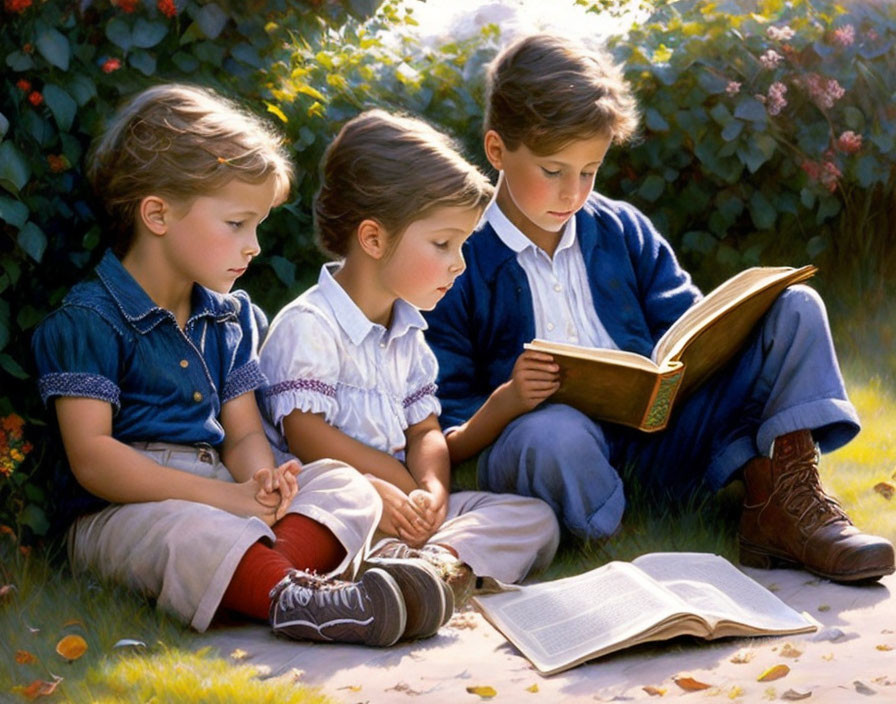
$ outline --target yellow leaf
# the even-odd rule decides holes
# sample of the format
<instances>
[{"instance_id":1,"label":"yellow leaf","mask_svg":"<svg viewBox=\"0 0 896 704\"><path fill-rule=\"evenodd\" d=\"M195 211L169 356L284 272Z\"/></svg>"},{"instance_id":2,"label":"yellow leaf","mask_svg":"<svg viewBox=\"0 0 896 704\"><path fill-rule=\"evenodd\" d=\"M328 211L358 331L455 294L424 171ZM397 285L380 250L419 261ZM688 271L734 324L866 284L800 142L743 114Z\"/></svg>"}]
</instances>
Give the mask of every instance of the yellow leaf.
<instances>
[{"instance_id":1,"label":"yellow leaf","mask_svg":"<svg viewBox=\"0 0 896 704\"><path fill-rule=\"evenodd\" d=\"M473 686L471 687L466 687L466 691L469 693L478 695L482 698L487 699L491 698L497 695L497 691L491 686Z\"/></svg>"},{"instance_id":2,"label":"yellow leaf","mask_svg":"<svg viewBox=\"0 0 896 704\"><path fill-rule=\"evenodd\" d=\"M676 677L672 679L678 686L687 691L698 691L708 689L711 685L694 679L690 677Z\"/></svg>"},{"instance_id":3,"label":"yellow leaf","mask_svg":"<svg viewBox=\"0 0 896 704\"><path fill-rule=\"evenodd\" d=\"M823 604L818 606L818 611L822 612L826 612L830 610L830 606L826 604Z\"/></svg>"},{"instance_id":4,"label":"yellow leaf","mask_svg":"<svg viewBox=\"0 0 896 704\"><path fill-rule=\"evenodd\" d=\"M789 673L790 669L787 665L781 664L777 664L764 671L756 680L761 682L777 680L785 676Z\"/></svg>"},{"instance_id":5,"label":"yellow leaf","mask_svg":"<svg viewBox=\"0 0 896 704\"><path fill-rule=\"evenodd\" d=\"M313 98L324 103L326 99L317 89L310 85L306 84L301 84L296 86L297 92L303 94L307 95Z\"/></svg>"},{"instance_id":6,"label":"yellow leaf","mask_svg":"<svg viewBox=\"0 0 896 704\"><path fill-rule=\"evenodd\" d=\"M539 688L537 684L538 683L536 683L526 688L526 691L533 693L537 693L539 692Z\"/></svg>"},{"instance_id":7,"label":"yellow leaf","mask_svg":"<svg viewBox=\"0 0 896 704\"><path fill-rule=\"evenodd\" d=\"M650 685L642 687L642 689L651 696L663 696L666 692L666 688L660 688Z\"/></svg>"},{"instance_id":8,"label":"yellow leaf","mask_svg":"<svg viewBox=\"0 0 896 704\"><path fill-rule=\"evenodd\" d=\"M833 653L829 653L821 656L823 660L828 661L829 661L833 660L834 656L834 654Z\"/></svg>"},{"instance_id":9,"label":"yellow leaf","mask_svg":"<svg viewBox=\"0 0 896 704\"><path fill-rule=\"evenodd\" d=\"M80 658L87 650L88 646L83 637L74 634L66 636L59 641L56 646L56 652L64 658L70 661Z\"/></svg>"},{"instance_id":10,"label":"yellow leaf","mask_svg":"<svg viewBox=\"0 0 896 704\"><path fill-rule=\"evenodd\" d=\"M896 485L890 482L879 482L873 487L875 491L888 500L891 500L896 492Z\"/></svg>"},{"instance_id":11,"label":"yellow leaf","mask_svg":"<svg viewBox=\"0 0 896 704\"><path fill-rule=\"evenodd\" d=\"M882 651L889 651L893 650L893 647L887 644L880 644L875 646L877 650Z\"/></svg>"},{"instance_id":12,"label":"yellow leaf","mask_svg":"<svg viewBox=\"0 0 896 704\"><path fill-rule=\"evenodd\" d=\"M735 699L743 695L744 691L742 687L736 685L731 688L727 696L731 699Z\"/></svg>"},{"instance_id":13,"label":"yellow leaf","mask_svg":"<svg viewBox=\"0 0 896 704\"><path fill-rule=\"evenodd\" d=\"M348 690L353 692L357 692L361 691L362 687L361 685L349 685L338 688L341 690Z\"/></svg>"},{"instance_id":14,"label":"yellow leaf","mask_svg":"<svg viewBox=\"0 0 896 704\"><path fill-rule=\"evenodd\" d=\"M240 648L235 648L230 654L230 658L234 660L239 661L243 660L248 656L248 652Z\"/></svg>"},{"instance_id":15,"label":"yellow leaf","mask_svg":"<svg viewBox=\"0 0 896 704\"><path fill-rule=\"evenodd\" d=\"M21 664L28 664L36 662L37 660L36 656L31 653L27 651L21 650L17 650L15 655L15 659L16 663Z\"/></svg>"},{"instance_id":16,"label":"yellow leaf","mask_svg":"<svg viewBox=\"0 0 896 704\"><path fill-rule=\"evenodd\" d=\"M288 124L289 121L285 113L276 105L272 103L266 103L267 111L273 114L280 119L283 123Z\"/></svg>"}]
</instances>

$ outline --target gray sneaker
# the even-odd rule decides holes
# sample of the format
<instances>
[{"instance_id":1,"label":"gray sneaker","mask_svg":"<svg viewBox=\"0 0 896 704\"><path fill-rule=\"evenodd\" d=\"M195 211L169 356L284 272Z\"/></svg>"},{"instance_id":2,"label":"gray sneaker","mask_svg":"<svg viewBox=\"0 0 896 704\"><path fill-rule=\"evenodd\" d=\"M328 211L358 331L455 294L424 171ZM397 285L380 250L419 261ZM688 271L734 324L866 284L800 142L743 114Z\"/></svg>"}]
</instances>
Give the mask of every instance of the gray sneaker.
<instances>
[{"instance_id":1,"label":"gray sneaker","mask_svg":"<svg viewBox=\"0 0 896 704\"><path fill-rule=\"evenodd\" d=\"M360 570L381 569L393 577L400 588L407 612L407 623L402 639L411 640L431 637L449 620L454 610L454 599L450 587L443 582L435 568L423 560L411 558L371 557L363 563Z\"/></svg>"},{"instance_id":2,"label":"gray sneaker","mask_svg":"<svg viewBox=\"0 0 896 704\"><path fill-rule=\"evenodd\" d=\"M407 612L398 584L387 572L376 568L367 570L357 583L328 578L294 569L278 583L271 592L270 622L274 633L298 640L355 643L383 647L393 645L405 632Z\"/></svg>"}]
</instances>

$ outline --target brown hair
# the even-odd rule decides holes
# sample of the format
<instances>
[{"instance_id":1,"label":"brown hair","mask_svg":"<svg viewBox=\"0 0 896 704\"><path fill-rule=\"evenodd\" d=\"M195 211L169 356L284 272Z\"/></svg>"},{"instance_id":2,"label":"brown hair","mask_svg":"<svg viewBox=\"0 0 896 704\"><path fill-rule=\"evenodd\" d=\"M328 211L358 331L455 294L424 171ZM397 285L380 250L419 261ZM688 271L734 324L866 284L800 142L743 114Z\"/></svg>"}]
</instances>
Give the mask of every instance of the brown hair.
<instances>
[{"instance_id":1,"label":"brown hair","mask_svg":"<svg viewBox=\"0 0 896 704\"><path fill-rule=\"evenodd\" d=\"M321 248L338 257L347 256L353 235L364 219L376 220L394 239L390 247L411 223L424 217L435 208L455 206L459 207L484 208L494 191L486 176L462 157L450 139L420 119L395 115L377 109L364 112L347 122L326 150L322 166L322 184L314 200L315 226Z\"/></svg>"},{"instance_id":2,"label":"brown hair","mask_svg":"<svg viewBox=\"0 0 896 704\"><path fill-rule=\"evenodd\" d=\"M93 142L87 161L87 177L108 218L107 228L115 253L122 257L132 245L137 207L143 197L156 194L187 202L196 197L211 193L235 179L255 184L274 176L277 185L276 202L283 202L287 198L293 178L292 166L277 134L259 118L211 90L183 84L164 84L146 89L130 99L114 116L106 131Z\"/></svg>"},{"instance_id":3,"label":"brown hair","mask_svg":"<svg viewBox=\"0 0 896 704\"><path fill-rule=\"evenodd\" d=\"M636 102L621 70L605 52L590 50L583 45L552 35L540 34L525 37L506 47L492 62L487 73L485 128L498 133L509 150L515 150L521 143L540 156L555 153L574 140L589 138L599 134L610 134L614 143L625 143L637 128L638 114Z\"/></svg>"}]
</instances>

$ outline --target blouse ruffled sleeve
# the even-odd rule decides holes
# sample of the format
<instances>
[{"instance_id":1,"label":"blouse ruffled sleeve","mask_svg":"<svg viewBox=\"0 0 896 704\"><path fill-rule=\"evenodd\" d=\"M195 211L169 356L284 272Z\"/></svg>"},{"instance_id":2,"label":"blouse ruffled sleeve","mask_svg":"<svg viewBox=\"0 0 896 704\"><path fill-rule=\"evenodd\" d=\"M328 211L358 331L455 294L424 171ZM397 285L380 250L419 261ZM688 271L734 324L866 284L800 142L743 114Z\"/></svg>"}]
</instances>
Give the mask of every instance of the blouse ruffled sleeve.
<instances>
[{"instance_id":1,"label":"blouse ruffled sleeve","mask_svg":"<svg viewBox=\"0 0 896 704\"><path fill-rule=\"evenodd\" d=\"M262 394L262 410L270 421L283 432L281 420L295 410L323 415L328 423L333 424L337 408L336 392L339 375L339 361L343 353L339 348L337 337L328 323L307 309L293 309L274 323L262 348L260 357L261 369L267 380L267 385Z\"/></svg>"},{"instance_id":2,"label":"blouse ruffled sleeve","mask_svg":"<svg viewBox=\"0 0 896 704\"><path fill-rule=\"evenodd\" d=\"M113 327L92 310L75 306L65 306L52 314L36 329L32 341L32 348L38 373L38 386L43 401L46 405L53 397L74 397L91 398L109 402L117 412L120 405L120 388L118 384L120 355L119 337Z\"/></svg>"},{"instance_id":3,"label":"blouse ruffled sleeve","mask_svg":"<svg viewBox=\"0 0 896 704\"><path fill-rule=\"evenodd\" d=\"M405 412L407 424L410 426L422 421L431 415L440 415L441 407L436 395L437 387L435 383L438 369L436 357L424 340L422 331L418 331L414 336L413 363L408 375L407 393L402 403Z\"/></svg>"}]
</instances>

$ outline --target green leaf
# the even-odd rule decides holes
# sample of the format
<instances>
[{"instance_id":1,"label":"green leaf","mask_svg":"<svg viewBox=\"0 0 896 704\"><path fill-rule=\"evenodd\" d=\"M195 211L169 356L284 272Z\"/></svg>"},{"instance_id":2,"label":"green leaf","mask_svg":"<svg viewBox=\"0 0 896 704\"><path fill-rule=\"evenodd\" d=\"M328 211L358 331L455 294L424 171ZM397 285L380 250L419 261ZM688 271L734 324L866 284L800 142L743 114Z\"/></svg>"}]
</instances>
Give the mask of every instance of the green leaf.
<instances>
[{"instance_id":1,"label":"green leaf","mask_svg":"<svg viewBox=\"0 0 896 704\"><path fill-rule=\"evenodd\" d=\"M227 22L228 18L227 14L215 3L209 3L201 8L195 15L195 20L204 35L209 39L215 39L220 34Z\"/></svg>"},{"instance_id":2,"label":"green leaf","mask_svg":"<svg viewBox=\"0 0 896 704\"><path fill-rule=\"evenodd\" d=\"M765 123L767 120L767 114L765 106L760 102L754 98L745 96L739 100L734 112L734 116L738 118L751 121L755 123Z\"/></svg>"},{"instance_id":3,"label":"green leaf","mask_svg":"<svg viewBox=\"0 0 896 704\"><path fill-rule=\"evenodd\" d=\"M730 123L733 119L730 112L726 106L720 103L718 103L709 110L709 115L719 124L724 126Z\"/></svg>"},{"instance_id":4,"label":"green leaf","mask_svg":"<svg viewBox=\"0 0 896 704\"><path fill-rule=\"evenodd\" d=\"M710 94L719 94L725 92L728 84L728 80L713 72L705 70L700 70L698 74L698 83L703 90Z\"/></svg>"},{"instance_id":5,"label":"green leaf","mask_svg":"<svg viewBox=\"0 0 896 704\"><path fill-rule=\"evenodd\" d=\"M38 51L49 63L64 71L68 70L71 54L71 48L68 39L56 29L52 28L45 28L37 34L35 42Z\"/></svg>"},{"instance_id":6,"label":"green leaf","mask_svg":"<svg viewBox=\"0 0 896 704\"><path fill-rule=\"evenodd\" d=\"M296 266L293 262L281 256L272 256L269 260L270 265L282 283L287 287L292 285L295 281Z\"/></svg>"},{"instance_id":7,"label":"green leaf","mask_svg":"<svg viewBox=\"0 0 896 704\"><path fill-rule=\"evenodd\" d=\"M125 51L127 51L133 46L133 39L130 27L123 19L116 17L111 20L107 23L105 32L108 39L113 43Z\"/></svg>"},{"instance_id":8,"label":"green leaf","mask_svg":"<svg viewBox=\"0 0 896 704\"><path fill-rule=\"evenodd\" d=\"M855 176L860 186L864 188L868 188L887 174L889 170L880 169L877 159L869 154L860 156L855 165Z\"/></svg>"},{"instance_id":9,"label":"green leaf","mask_svg":"<svg viewBox=\"0 0 896 704\"><path fill-rule=\"evenodd\" d=\"M164 23L156 21L152 22L140 17L136 21L131 36L132 42L134 46L142 48L150 48L157 45L165 37L168 32L168 25Z\"/></svg>"},{"instance_id":10,"label":"green leaf","mask_svg":"<svg viewBox=\"0 0 896 704\"><path fill-rule=\"evenodd\" d=\"M819 199L818 209L816 213L816 223L820 224L839 213L841 209L841 201L836 196L824 196Z\"/></svg>"},{"instance_id":11,"label":"green leaf","mask_svg":"<svg viewBox=\"0 0 896 704\"><path fill-rule=\"evenodd\" d=\"M77 104L65 90L53 83L44 85L43 93L45 101L51 112L60 130L64 132L68 131L72 124L77 111Z\"/></svg>"},{"instance_id":12,"label":"green leaf","mask_svg":"<svg viewBox=\"0 0 896 704\"><path fill-rule=\"evenodd\" d=\"M156 59L150 54L143 50L138 50L131 53L128 60L131 66L135 68L147 76L151 76L155 73L156 67Z\"/></svg>"},{"instance_id":13,"label":"green leaf","mask_svg":"<svg viewBox=\"0 0 896 704\"><path fill-rule=\"evenodd\" d=\"M770 229L774 224L777 214L777 212L771 202L759 191L754 191L750 198L749 205L749 211L753 222L758 230L763 230Z\"/></svg>"},{"instance_id":14,"label":"green leaf","mask_svg":"<svg viewBox=\"0 0 896 704\"><path fill-rule=\"evenodd\" d=\"M823 252L828 249L830 243L828 235L816 235L809 239L806 245L806 251L811 260L815 259Z\"/></svg>"},{"instance_id":15,"label":"green leaf","mask_svg":"<svg viewBox=\"0 0 896 704\"><path fill-rule=\"evenodd\" d=\"M20 230L17 237L17 243L23 250L37 262L40 262L42 258L47 245L47 238L43 231L34 223L29 221Z\"/></svg>"},{"instance_id":16,"label":"green leaf","mask_svg":"<svg viewBox=\"0 0 896 704\"><path fill-rule=\"evenodd\" d=\"M719 242L716 239L711 233L704 231L689 231L684 234L682 238L682 247L683 251L693 251L702 254L709 254L715 249Z\"/></svg>"},{"instance_id":17,"label":"green leaf","mask_svg":"<svg viewBox=\"0 0 896 704\"><path fill-rule=\"evenodd\" d=\"M844 121L847 127L856 131L861 131L864 127L865 121L864 114L858 108L851 106L845 106L843 113Z\"/></svg>"},{"instance_id":18,"label":"green leaf","mask_svg":"<svg viewBox=\"0 0 896 704\"><path fill-rule=\"evenodd\" d=\"M741 133L745 123L739 120L731 120L723 129L721 135L725 141L731 141L737 138Z\"/></svg>"},{"instance_id":19,"label":"green leaf","mask_svg":"<svg viewBox=\"0 0 896 704\"><path fill-rule=\"evenodd\" d=\"M23 188L30 178L31 170L26 160L16 147L10 141L0 142L0 185L13 194L17 194Z\"/></svg>"},{"instance_id":20,"label":"green leaf","mask_svg":"<svg viewBox=\"0 0 896 704\"><path fill-rule=\"evenodd\" d=\"M46 535L50 528L50 524L43 509L35 504L29 503L22 512L19 517L19 522L23 525L27 526L37 535Z\"/></svg>"},{"instance_id":21,"label":"green leaf","mask_svg":"<svg viewBox=\"0 0 896 704\"><path fill-rule=\"evenodd\" d=\"M182 51L177 51L172 57L173 62L183 73L192 73L199 68L199 61L191 55Z\"/></svg>"},{"instance_id":22,"label":"green leaf","mask_svg":"<svg viewBox=\"0 0 896 704\"><path fill-rule=\"evenodd\" d=\"M644 180L638 190L638 195L649 202L654 202L661 196L665 188L665 180L660 176L656 174L649 174Z\"/></svg>"},{"instance_id":23,"label":"green leaf","mask_svg":"<svg viewBox=\"0 0 896 704\"><path fill-rule=\"evenodd\" d=\"M22 72L32 70L35 66L33 59L27 54L21 51L15 51L8 54L6 58L6 63L13 71Z\"/></svg>"},{"instance_id":24,"label":"green leaf","mask_svg":"<svg viewBox=\"0 0 896 704\"><path fill-rule=\"evenodd\" d=\"M645 111L645 125L651 130L655 132L661 132L668 131L670 128L669 124L655 108L647 108Z\"/></svg>"},{"instance_id":25,"label":"green leaf","mask_svg":"<svg viewBox=\"0 0 896 704\"><path fill-rule=\"evenodd\" d=\"M97 90L96 85L92 79L82 73L77 73L70 77L66 84L67 90L80 106L86 105L89 101L97 96Z\"/></svg>"},{"instance_id":26,"label":"green leaf","mask_svg":"<svg viewBox=\"0 0 896 704\"><path fill-rule=\"evenodd\" d=\"M23 379L29 378L29 376L19 363L14 360L11 356L3 352L0 356L0 365L7 373L16 378Z\"/></svg>"},{"instance_id":27,"label":"green leaf","mask_svg":"<svg viewBox=\"0 0 896 704\"><path fill-rule=\"evenodd\" d=\"M10 320L8 303L4 300L0 298L0 350L6 347L10 338L9 324Z\"/></svg>"},{"instance_id":28,"label":"green leaf","mask_svg":"<svg viewBox=\"0 0 896 704\"><path fill-rule=\"evenodd\" d=\"M8 131L9 125L9 120L0 112L0 141L5 136Z\"/></svg>"},{"instance_id":29,"label":"green leaf","mask_svg":"<svg viewBox=\"0 0 896 704\"><path fill-rule=\"evenodd\" d=\"M0 219L18 228L22 227L28 219L29 211L27 206L20 201L9 198L4 196L0 196Z\"/></svg>"},{"instance_id":30,"label":"green leaf","mask_svg":"<svg viewBox=\"0 0 896 704\"><path fill-rule=\"evenodd\" d=\"M25 304L21 309L16 317L16 322L21 330L27 330L33 327L39 323L45 315L45 311L38 310L33 306Z\"/></svg>"}]
</instances>

